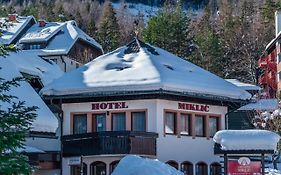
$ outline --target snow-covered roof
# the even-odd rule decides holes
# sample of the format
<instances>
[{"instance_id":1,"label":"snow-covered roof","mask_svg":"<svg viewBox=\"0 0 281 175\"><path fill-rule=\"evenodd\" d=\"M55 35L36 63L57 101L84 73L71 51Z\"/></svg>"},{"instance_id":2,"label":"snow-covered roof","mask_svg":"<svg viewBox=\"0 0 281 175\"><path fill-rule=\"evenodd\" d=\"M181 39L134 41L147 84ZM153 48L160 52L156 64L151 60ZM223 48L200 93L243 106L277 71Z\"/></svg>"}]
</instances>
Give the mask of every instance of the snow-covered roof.
<instances>
[{"instance_id":1,"label":"snow-covered roof","mask_svg":"<svg viewBox=\"0 0 281 175\"><path fill-rule=\"evenodd\" d=\"M247 83L244 83L236 79L224 79L227 81L245 90L253 90L257 91L261 90L261 86L260 88L259 86Z\"/></svg>"},{"instance_id":2,"label":"snow-covered roof","mask_svg":"<svg viewBox=\"0 0 281 175\"><path fill-rule=\"evenodd\" d=\"M8 53L10 54L7 57L17 68L20 72L35 76L38 76L41 80L44 86L48 84L54 80L55 79L63 75L63 73L59 66L53 62L49 60L47 61L38 56L40 52L36 50L25 50L21 51Z\"/></svg>"},{"instance_id":3,"label":"snow-covered roof","mask_svg":"<svg viewBox=\"0 0 281 175\"><path fill-rule=\"evenodd\" d=\"M75 21L69 21L65 22L47 22L45 26L41 27L37 24L35 24L30 28L25 36L19 40L19 44L28 43L48 42L48 44L45 49L41 49L40 55L50 55L67 54L75 43L79 39L84 41L88 43L97 48L102 50L102 46L84 32L76 25Z\"/></svg>"},{"instance_id":4,"label":"snow-covered roof","mask_svg":"<svg viewBox=\"0 0 281 175\"><path fill-rule=\"evenodd\" d=\"M221 145L221 149L224 150L276 150L277 148L277 144L280 139L279 135L273 132L265 130L222 130L217 132L213 138L213 140L217 143Z\"/></svg>"},{"instance_id":5,"label":"snow-covered roof","mask_svg":"<svg viewBox=\"0 0 281 175\"><path fill-rule=\"evenodd\" d=\"M128 155L121 159L117 166L114 170L112 174L113 175L183 175L183 172L177 170L169 165L166 164L155 159L142 158L138 156L132 155Z\"/></svg>"},{"instance_id":6,"label":"snow-covered roof","mask_svg":"<svg viewBox=\"0 0 281 175\"><path fill-rule=\"evenodd\" d=\"M61 75L60 70L55 64L52 64L43 60L39 57L31 56L32 54L23 53L22 51L17 53L11 53L8 57L0 59L0 77L6 80L11 80L12 78L22 76L20 72L30 73L30 74L34 75L34 74L39 76L46 85L48 83L54 78L57 73L57 77ZM18 99L14 99L14 101L25 101L27 106L38 106L37 112L38 116L32 124L31 131L46 132L55 132L58 127L58 120L34 89L33 89L29 83L22 81L19 87L11 87L11 89L8 93L18 97ZM4 110L11 106L11 104L5 103L0 100L0 107Z\"/></svg>"},{"instance_id":7,"label":"snow-covered roof","mask_svg":"<svg viewBox=\"0 0 281 175\"><path fill-rule=\"evenodd\" d=\"M278 105L278 103L277 99L260 99L256 101L257 102L250 103L239 108L238 110L254 110L263 111L265 110L272 111L276 109L277 109Z\"/></svg>"},{"instance_id":8,"label":"snow-covered roof","mask_svg":"<svg viewBox=\"0 0 281 175\"><path fill-rule=\"evenodd\" d=\"M35 147L28 146L24 145L23 148L19 148L18 147L17 152L21 152L22 154L22 152L29 153L44 153L46 152L42 150Z\"/></svg>"},{"instance_id":9,"label":"snow-covered roof","mask_svg":"<svg viewBox=\"0 0 281 175\"><path fill-rule=\"evenodd\" d=\"M13 41L18 35L26 26L31 20L35 20L33 16L27 16L25 17L21 16L17 16L16 19L16 21L8 21L8 19L6 18L0 18L0 23L4 24L7 26L5 27L1 27L0 30L2 34L2 36L0 36L0 43L5 44L11 44Z\"/></svg>"},{"instance_id":10,"label":"snow-covered roof","mask_svg":"<svg viewBox=\"0 0 281 175\"><path fill-rule=\"evenodd\" d=\"M219 98L235 99L244 100L248 99L252 96L247 92L217 76L199 67L168 52L159 48L150 46L135 39L135 40L126 46L121 47L114 51L105 55L103 55L73 71L67 73L63 76L46 87L41 91L43 95L58 96L77 95L93 93L98 94L130 92L157 91L162 90L195 95L209 96Z\"/></svg>"}]
</instances>

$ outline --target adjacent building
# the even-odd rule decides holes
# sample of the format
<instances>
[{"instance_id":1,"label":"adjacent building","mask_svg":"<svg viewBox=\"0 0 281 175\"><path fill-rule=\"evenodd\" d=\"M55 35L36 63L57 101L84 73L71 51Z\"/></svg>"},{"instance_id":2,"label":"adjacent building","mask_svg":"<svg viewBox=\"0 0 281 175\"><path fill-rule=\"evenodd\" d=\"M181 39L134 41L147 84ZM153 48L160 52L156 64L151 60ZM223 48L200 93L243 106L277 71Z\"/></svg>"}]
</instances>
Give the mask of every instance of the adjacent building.
<instances>
[{"instance_id":1,"label":"adjacent building","mask_svg":"<svg viewBox=\"0 0 281 175\"><path fill-rule=\"evenodd\" d=\"M51 60L58 64L61 69L65 72L75 69L84 64L103 54L102 46L96 42L93 38L89 36L80 29L77 25L75 21L57 22L47 22L43 20L39 20L36 24L34 24L18 42L18 46L23 50L37 50L39 56L45 59Z\"/></svg>"},{"instance_id":2,"label":"adjacent building","mask_svg":"<svg viewBox=\"0 0 281 175\"><path fill-rule=\"evenodd\" d=\"M59 115L54 114L48 107L41 98L38 93L39 90L46 85L63 74L59 67L54 62L48 62L37 56L37 52L30 52L20 51L15 53L11 53L6 57L0 59L0 74L2 79L9 80L16 77L26 77L29 81L21 81L19 87L12 87L9 93L19 98L14 101L25 101L25 105L30 106L37 106L38 108L36 112L38 115L36 119L33 123L25 142L25 147L19 151L28 156L30 164L36 167L35 175L39 175L43 174L48 175L60 174L61 165L60 154L61 147L60 140ZM0 102L1 109L7 109L11 104Z\"/></svg>"},{"instance_id":3,"label":"adjacent building","mask_svg":"<svg viewBox=\"0 0 281 175\"><path fill-rule=\"evenodd\" d=\"M79 175L82 169L83 174L98 175L110 175L121 158L128 154L135 154L145 157L156 158L184 172L188 175L199 174L197 175L220 174L220 158L213 154L213 143L212 138L217 130L225 129L225 115L233 104L237 105L251 98L251 94L240 88L197 66L166 51L134 39L131 43L105 55L101 56L73 71L66 73L61 77L43 88L40 92L49 103L59 105L63 113L62 132L62 174L67 175Z\"/></svg>"}]
</instances>

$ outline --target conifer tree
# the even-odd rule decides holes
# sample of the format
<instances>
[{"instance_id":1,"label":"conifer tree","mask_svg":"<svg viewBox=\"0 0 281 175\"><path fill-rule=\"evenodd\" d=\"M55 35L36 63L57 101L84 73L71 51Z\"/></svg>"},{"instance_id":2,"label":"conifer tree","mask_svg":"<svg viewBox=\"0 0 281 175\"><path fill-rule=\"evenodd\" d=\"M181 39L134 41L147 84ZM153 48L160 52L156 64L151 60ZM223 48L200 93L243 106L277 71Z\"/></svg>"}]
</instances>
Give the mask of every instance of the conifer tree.
<instances>
[{"instance_id":1,"label":"conifer tree","mask_svg":"<svg viewBox=\"0 0 281 175\"><path fill-rule=\"evenodd\" d=\"M167 50L183 58L187 58L187 56L191 53L190 46L192 44L191 39L189 35L189 23L190 21L186 14L183 11L180 4L178 4L175 6L170 4L166 4L163 8L158 11L157 15L149 19L147 27L143 30L143 36L145 41L162 48Z\"/></svg>"},{"instance_id":2,"label":"conifer tree","mask_svg":"<svg viewBox=\"0 0 281 175\"><path fill-rule=\"evenodd\" d=\"M23 174L30 174L31 168L28 162L28 158L20 153L20 149L24 147L23 143L32 123L36 116L35 110L36 112L37 107L33 106L31 107L27 107L24 102L19 100L9 92L13 88L18 87L23 79L20 76L11 80L5 80L2 78L0 78L0 174L6 175ZM4 49L1 52L1 56L3 53L7 53L4 46L0 46ZM7 59L5 58L0 58L1 59Z\"/></svg>"},{"instance_id":3,"label":"conifer tree","mask_svg":"<svg viewBox=\"0 0 281 175\"><path fill-rule=\"evenodd\" d=\"M103 47L105 53L112 51L118 47L119 45L120 39L120 35L119 26L117 22L116 14L113 9L112 5L109 1L108 3L106 3L103 14L100 24L98 28L98 38L99 42Z\"/></svg>"}]
</instances>

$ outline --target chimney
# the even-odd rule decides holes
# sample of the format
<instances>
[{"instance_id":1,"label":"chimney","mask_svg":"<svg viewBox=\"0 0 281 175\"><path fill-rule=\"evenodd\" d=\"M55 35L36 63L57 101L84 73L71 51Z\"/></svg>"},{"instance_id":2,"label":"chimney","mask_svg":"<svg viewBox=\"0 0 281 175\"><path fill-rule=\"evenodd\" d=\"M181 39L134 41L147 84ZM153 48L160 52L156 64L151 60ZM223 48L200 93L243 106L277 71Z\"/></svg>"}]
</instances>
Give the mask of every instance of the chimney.
<instances>
[{"instance_id":1,"label":"chimney","mask_svg":"<svg viewBox=\"0 0 281 175\"><path fill-rule=\"evenodd\" d=\"M281 11L276 11L275 14L275 26L276 38L278 34L281 30Z\"/></svg>"},{"instance_id":2,"label":"chimney","mask_svg":"<svg viewBox=\"0 0 281 175\"><path fill-rule=\"evenodd\" d=\"M46 25L46 21L44 20L38 20L38 23L39 27L44 27Z\"/></svg>"},{"instance_id":3,"label":"chimney","mask_svg":"<svg viewBox=\"0 0 281 175\"><path fill-rule=\"evenodd\" d=\"M9 14L8 16L8 20L12 22L12 21L16 21L17 19L17 14Z\"/></svg>"}]
</instances>

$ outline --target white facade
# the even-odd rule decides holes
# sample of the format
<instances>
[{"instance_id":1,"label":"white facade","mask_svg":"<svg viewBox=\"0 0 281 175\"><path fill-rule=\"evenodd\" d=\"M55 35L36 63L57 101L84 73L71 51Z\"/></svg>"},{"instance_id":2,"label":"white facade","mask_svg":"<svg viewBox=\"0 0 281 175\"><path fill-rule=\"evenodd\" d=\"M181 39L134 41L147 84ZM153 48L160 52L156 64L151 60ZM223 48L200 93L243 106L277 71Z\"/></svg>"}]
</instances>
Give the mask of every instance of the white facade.
<instances>
[{"instance_id":1,"label":"white facade","mask_svg":"<svg viewBox=\"0 0 281 175\"><path fill-rule=\"evenodd\" d=\"M163 162L171 160L176 161L180 165L182 162L187 161L192 163L195 171L195 165L199 162L205 162L208 166L212 163L219 162L219 157L213 154L213 147L214 143L211 137L184 136L180 135L167 135L164 131L164 115L165 111L172 111L204 115L215 115L220 117L220 128L225 129L225 119L224 117L227 112L227 106L219 106L204 104L202 105L208 105L208 112L192 110L187 110L179 109L179 103L198 104L193 102L172 101L159 99L150 99L148 100L135 100L121 101L126 103L127 108L119 109L92 110L92 104L96 102L82 103L66 103L61 106L64 114L63 129L63 135L68 135L72 134L71 129L72 125L71 116L76 113L90 113L99 111L100 112L105 112L110 115L111 112L122 111L126 111L143 110L147 111L147 132L156 132L159 136L157 139L157 159ZM120 159L123 155L112 157L109 155L102 155L100 156L87 156L83 162L87 164L89 174L89 167L91 163L97 160L104 161L108 165L111 161ZM71 158L63 158L63 164L62 168L65 175L70 174L70 167L68 164ZM107 101L103 103L111 103ZM108 157L110 157L110 161L108 161ZM88 132L90 132L88 125Z\"/></svg>"}]
</instances>

